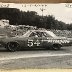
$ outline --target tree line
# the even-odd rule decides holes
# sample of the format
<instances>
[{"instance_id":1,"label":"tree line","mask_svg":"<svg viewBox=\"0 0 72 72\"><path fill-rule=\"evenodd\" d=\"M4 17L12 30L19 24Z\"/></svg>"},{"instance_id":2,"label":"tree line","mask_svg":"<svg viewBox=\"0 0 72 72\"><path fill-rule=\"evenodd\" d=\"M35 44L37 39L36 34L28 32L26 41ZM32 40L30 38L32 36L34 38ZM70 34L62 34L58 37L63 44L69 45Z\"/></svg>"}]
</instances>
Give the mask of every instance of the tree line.
<instances>
[{"instance_id":1,"label":"tree line","mask_svg":"<svg viewBox=\"0 0 72 72\"><path fill-rule=\"evenodd\" d=\"M25 12L26 11L20 11L19 9L13 8L0 8L0 19L5 19L9 20L9 24L12 25L24 25L37 26L39 28L53 29L64 30L72 30L72 24L67 24L61 21L59 21L56 19L55 18L53 15L43 16L38 15L37 12L33 11L29 11Z\"/></svg>"}]
</instances>

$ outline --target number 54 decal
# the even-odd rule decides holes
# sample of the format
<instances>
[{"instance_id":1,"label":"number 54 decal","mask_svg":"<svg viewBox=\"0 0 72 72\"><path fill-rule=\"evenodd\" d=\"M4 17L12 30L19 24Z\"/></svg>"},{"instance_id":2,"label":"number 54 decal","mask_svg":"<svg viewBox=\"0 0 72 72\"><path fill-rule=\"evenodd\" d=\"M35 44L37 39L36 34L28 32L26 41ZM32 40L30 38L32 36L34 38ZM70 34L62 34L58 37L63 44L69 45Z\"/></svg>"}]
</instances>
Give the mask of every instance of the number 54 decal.
<instances>
[{"instance_id":1,"label":"number 54 decal","mask_svg":"<svg viewBox=\"0 0 72 72\"><path fill-rule=\"evenodd\" d=\"M40 46L40 44L39 40L36 40L35 42L32 40L28 40L28 44L26 44L30 47L35 46L33 45Z\"/></svg>"}]
</instances>

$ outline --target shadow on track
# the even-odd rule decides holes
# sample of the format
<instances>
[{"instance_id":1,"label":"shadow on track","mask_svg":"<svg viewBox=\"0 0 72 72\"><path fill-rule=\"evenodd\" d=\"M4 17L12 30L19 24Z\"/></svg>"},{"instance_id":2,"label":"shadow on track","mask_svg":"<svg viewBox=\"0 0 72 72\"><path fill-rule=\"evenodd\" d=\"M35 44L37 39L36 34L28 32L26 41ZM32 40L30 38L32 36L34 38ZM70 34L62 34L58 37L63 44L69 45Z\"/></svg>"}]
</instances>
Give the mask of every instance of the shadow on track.
<instances>
[{"instance_id":1,"label":"shadow on track","mask_svg":"<svg viewBox=\"0 0 72 72\"><path fill-rule=\"evenodd\" d=\"M30 48L24 49L24 48L16 51L68 51L68 49L62 48L59 50L55 50L42 48L32 48L28 49ZM1 47L3 48L0 48L0 52L11 52L9 51L5 48Z\"/></svg>"}]
</instances>

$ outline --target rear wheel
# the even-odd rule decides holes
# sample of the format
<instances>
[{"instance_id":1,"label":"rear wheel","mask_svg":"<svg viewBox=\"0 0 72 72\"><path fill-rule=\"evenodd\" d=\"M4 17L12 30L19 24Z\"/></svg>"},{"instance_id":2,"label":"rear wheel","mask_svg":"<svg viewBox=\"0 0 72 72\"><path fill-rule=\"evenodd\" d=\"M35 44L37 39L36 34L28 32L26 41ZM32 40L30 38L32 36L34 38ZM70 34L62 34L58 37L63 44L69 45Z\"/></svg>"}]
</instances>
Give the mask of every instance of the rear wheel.
<instances>
[{"instance_id":1,"label":"rear wheel","mask_svg":"<svg viewBox=\"0 0 72 72\"><path fill-rule=\"evenodd\" d=\"M61 45L57 44L54 44L52 48L54 50L60 50L61 49Z\"/></svg>"},{"instance_id":2,"label":"rear wheel","mask_svg":"<svg viewBox=\"0 0 72 72\"><path fill-rule=\"evenodd\" d=\"M19 44L15 42L10 42L8 43L7 43L6 47L9 51L13 52L17 50L19 46Z\"/></svg>"}]
</instances>

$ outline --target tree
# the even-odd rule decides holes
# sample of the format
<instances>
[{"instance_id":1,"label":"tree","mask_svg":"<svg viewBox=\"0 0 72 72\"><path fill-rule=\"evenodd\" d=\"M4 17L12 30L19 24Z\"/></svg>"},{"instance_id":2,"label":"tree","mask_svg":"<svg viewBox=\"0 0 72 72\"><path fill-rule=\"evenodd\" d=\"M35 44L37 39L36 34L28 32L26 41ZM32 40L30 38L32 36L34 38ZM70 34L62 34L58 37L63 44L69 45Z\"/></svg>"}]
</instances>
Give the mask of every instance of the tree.
<instances>
[{"instance_id":1,"label":"tree","mask_svg":"<svg viewBox=\"0 0 72 72\"><path fill-rule=\"evenodd\" d=\"M64 22L56 20L54 16L52 15L44 16L40 16L36 13L38 12L33 11L29 11L25 12L26 11L20 11L19 9L13 8L0 8L0 19L8 19L9 20L9 24L12 25L24 25L37 26L39 28L53 29L66 30L64 29L72 30L72 24L68 25L70 24L65 24Z\"/></svg>"},{"instance_id":2,"label":"tree","mask_svg":"<svg viewBox=\"0 0 72 72\"><path fill-rule=\"evenodd\" d=\"M47 18L46 25L47 23L47 28L50 29L55 29L55 17L51 15L50 14Z\"/></svg>"},{"instance_id":3,"label":"tree","mask_svg":"<svg viewBox=\"0 0 72 72\"><path fill-rule=\"evenodd\" d=\"M19 9L13 8L0 8L0 19L8 19L10 23L10 24L15 25L17 23L19 23L20 16L20 12Z\"/></svg>"},{"instance_id":4,"label":"tree","mask_svg":"<svg viewBox=\"0 0 72 72\"><path fill-rule=\"evenodd\" d=\"M67 24L67 28L68 30L72 30L72 22L71 24Z\"/></svg>"}]
</instances>

